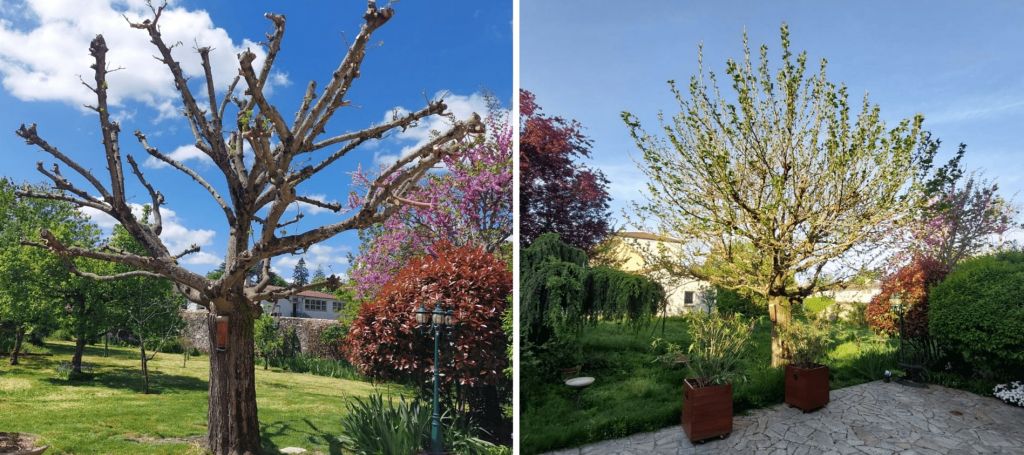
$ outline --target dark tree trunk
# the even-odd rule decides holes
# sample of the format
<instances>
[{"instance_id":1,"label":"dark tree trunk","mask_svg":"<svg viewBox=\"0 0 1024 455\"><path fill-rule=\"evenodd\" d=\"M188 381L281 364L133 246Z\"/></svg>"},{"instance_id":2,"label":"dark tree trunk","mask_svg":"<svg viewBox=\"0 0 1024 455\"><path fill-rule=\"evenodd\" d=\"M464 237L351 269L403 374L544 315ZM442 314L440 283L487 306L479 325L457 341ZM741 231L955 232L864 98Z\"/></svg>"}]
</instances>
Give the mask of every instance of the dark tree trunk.
<instances>
[{"instance_id":1,"label":"dark tree trunk","mask_svg":"<svg viewBox=\"0 0 1024 455\"><path fill-rule=\"evenodd\" d=\"M75 351L74 349L72 360L72 372L75 374L82 374L82 359L86 342L85 335L79 334L76 338Z\"/></svg>"},{"instance_id":2,"label":"dark tree trunk","mask_svg":"<svg viewBox=\"0 0 1024 455\"><path fill-rule=\"evenodd\" d=\"M215 455L243 455L260 453L260 439L255 390L254 349L254 311L246 300L233 302L233 311L222 315L228 317L228 330L226 350L217 350L216 316L211 314L208 319L210 346L209 412L208 417L208 449Z\"/></svg>"},{"instance_id":3,"label":"dark tree trunk","mask_svg":"<svg viewBox=\"0 0 1024 455\"><path fill-rule=\"evenodd\" d=\"M140 339L140 355L141 367L143 379L143 394L150 394L149 382L148 369L148 361L145 348L144 342Z\"/></svg>"},{"instance_id":4,"label":"dark tree trunk","mask_svg":"<svg viewBox=\"0 0 1024 455\"><path fill-rule=\"evenodd\" d=\"M15 334L15 341L14 346L10 355L10 365L19 365L19 357L25 333L25 329L22 327L17 327Z\"/></svg>"}]
</instances>

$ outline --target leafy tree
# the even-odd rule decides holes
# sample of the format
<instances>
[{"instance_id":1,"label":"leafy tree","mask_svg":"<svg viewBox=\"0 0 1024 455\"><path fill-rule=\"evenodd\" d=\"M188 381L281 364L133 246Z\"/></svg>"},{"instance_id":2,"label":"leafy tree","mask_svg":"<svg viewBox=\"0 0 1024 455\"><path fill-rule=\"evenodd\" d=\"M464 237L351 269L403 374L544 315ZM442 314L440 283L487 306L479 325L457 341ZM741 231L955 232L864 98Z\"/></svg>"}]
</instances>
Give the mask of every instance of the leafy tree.
<instances>
[{"instance_id":1,"label":"leafy tree","mask_svg":"<svg viewBox=\"0 0 1024 455\"><path fill-rule=\"evenodd\" d=\"M303 286L309 283L309 272L305 262L304 258L300 258L296 264L294 268L293 275L293 279L292 284L298 286Z\"/></svg>"},{"instance_id":2,"label":"leafy tree","mask_svg":"<svg viewBox=\"0 0 1024 455\"><path fill-rule=\"evenodd\" d=\"M561 241L559 234L549 233L541 236L520 254L520 334L525 342L534 345L541 345L553 339L567 339L577 336L585 325L602 319L623 321L637 328L651 320L665 307L665 293L660 284L643 276L605 267L588 268L586 252Z\"/></svg>"},{"instance_id":3,"label":"leafy tree","mask_svg":"<svg viewBox=\"0 0 1024 455\"><path fill-rule=\"evenodd\" d=\"M493 430L502 414L500 398L500 389L509 387L504 371L508 361L505 351L510 335L503 332L501 320L512 286L512 275L505 262L479 247L441 244L434 247L435 254L415 258L388 283L373 302L363 306L349 330L346 356L361 373L377 379L410 382L424 386L420 393L427 394L433 371L433 337L414 321L414 312L421 306L431 310L439 303L444 310L452 310L456 324L443 337L440 371L446 394L455 401L455 409L482 413L480 422Z\"/></svg>"},{"instance_id":4,"label":"leafy tree","mask_svg":"<svg viewBox=\"0 0 1024 455\"><path fill-rule=\"evenodd\" d=\"M60 201L19 199L15 197L16 185L9 180L0 178L0 331L11 334L10 363L16 366L26 336L36 331L44 331L55 326L59 322L69 283L75 281L59 257L49 252L23 245L24 240L38 239L40 229L45 229L53 236L69 244L80 244L91 240L96 231L71 204Z\"/></svg>"},{"instance_id":5,"label":"leafy tree","mask_svg":"<svg viewBox=\"0 0 1024 455\"><path fill-rule=\"evenodd\" d=\"M264 370L268 369L272 358L280 353L283 348L284 341L278 329L277 323L273 317L264 314L257 319L254 326L254 340L257 354L264 360Z\"/></svg>"},{"instance_id":6,"label":"leafy tree","mask_svg":"<svg viewBox=\"0 0 1024 455\"><path fill-rule=\"evenodd\" d=\"M326 281L327 277L322 267L318 265L316 270L312 278L312 283L322 283Z\"/></svg>"},{"instance_id":7,"label":"leafy tree","mask_svg":"<svg viewBox=\"0 0 1024 455\"><path fill-rule=\"evenodd\" d=\"M817 74L807 74L807 54L792 55L787 25L781 26L782 58L777 71L770 69L767 45L760 47L760 63L755 67L744 36L744 55L742 61L727 60L726 70L735 98L721 95L715 73L705 71L699 54L700 72L691 78L688 92L669 82L681 112L671 117L661 117L665 138L646 133L637 117L625 111L622 116L643 156L639 167L648 179L648 199L635 205L636 223L679 241L649 252L655 263L672 275L696 277L727 288L749 289L766 298L775 324L786 325L791 319L791 306L817 291L839 284L823 278L828 265L855 270L866 268L862 263L876 259L880 243L889 236L895 224L910 215L907 206L917 201L921 167L931 162L934 151L919 147L923 117L919 115L888 128L880 115L880 108L864 98L860 113L851 114L846 87L827 80L825 59ZM730 273L702 273L701 264L714 253ZM773 330L772 364L783 364L777 330ZM759 254L732 254L744 245L751 245Z\"/></svg>"},{"instance_id":8,"label":"leafy tree","mask_svg":"<svg viewBox=\"0 0 1024 455\"><path fill-rule=\"evenodd\" d=\"M180 312L181 308L185 303L184 297L174 289L173 283L166 279L147 276L131 276L107 283L108 287L112 288L109 297L109 304L114 305L121 315L119 325L139 346L140 370L143 381L143 393L150 393L149 361L153 359L167 343L177 339L184 325ZM124 252L144 256L146 252L142 245L130 235L123 226L115 226L108 246ZM128 273L136 270L129 266L117 264L107 264L114 268L113 273ZM149 223L151 210L147 205L141 217L142 223Z\"/></svg>"},{"instance_id":9,"label":"leafy tree","mask_svg":"<svg viewBox=\"0 0 1024 455\"><path fill-rule=\"evenodd\" d=\"M521 89L520 94L520 241L528 246L542 234L550 232L559 233L565 242L588 251L607 236L610 230L609 196L607 190L608 181L600 170L592 169L581 163L581 159L590 157L591 142L582 132L582 126L577 121L543 115L533 93Z\"/></svg>"},{"instance_id":10,"label":"leafy tree","mask_svg":"<svg viewBox=\"0 0 1024 455\"><path fill-rule=\"evenodd\" d=\"M212 75L209 46L196 46L204 83L190 84L179 58L183 48L166 42L160 27L165 6L152 6L152 17L128 24L148 36L160 61L166 66L180 99L183 114L195 135L195 146L214 163L215 182L153 146L141 130L133 135L149 155L184 173L204 189L223 212L228 229L224 276L214 281L191 271L178 263L184 255L198 252L198 247L172 252L161 240L163 194L151 185L133 155L126 156L131 172L138 179L153 208L153 224L144 224L135 216L126 183L119 124L110 114L107 76L117 62L108 62L108 47L103 36L97 36L88 48L93 61L89 87L97 101L90 109L97 114L108 179L103 179L40 136L36 125L21 125L16 134L61 164L38 169L53 182L49 190L27 189L22 196L68 202L76 207L88 207L113 217L145 248L146 256L73 245L47 229L39 233L43 241L31 243L66 257L83 257L123 264L136 269L122 274L103 276L79 270L85 276L107 280L132 276L165 277L192 302L209 309L208 327L213 338L216 316L228 317L227 349L210 354L207 449L216 454L260 452L260 434L254 377L253 324L261 309L258 302L285 297L316 286L291 285L281 289L269 288L270 274L265 272L257 284L247 282L254 265L269 271L272 258L299 251L347 231L363 229L384 221L403 202L407 188L448 155L463 149L463 143L483 133L484 125L476 114L464 121L452 120L451 127L405 154L403 158L381 171L374 181L351 193L345 205L320 201L304 194L300 186L361 146L422 120L450 114L444 100L431 100L425 108L397 113L391 118L364 129L331 126L332 131L349 131L335 135L324 135L337 110L352 103L347 96L359 72L374 32L394 17L394 9L368 0L363 24L340 64L318 94L315 81L310 83L292 121L267 99L265 90L284 37L285 17L267 13L274 28L265 41L266 55L258 63L256 53L248 50L239 54L237 76L225 92ZM288 208L300 201L344 215L339 221L304 230L283 230L298 220L285 218ZM245 148L254 152L246 160Z\"/></svg>"},{"instance_id":11,"label":"leafy tree","mask_svg":"<svg viewBox=\"0 0 1024 455\"><path fill-rule=\"evenodd\" d=\"M502 250L512 232L512 131L507 112L500 107L495 99L489 98L489 114L486 120L488 133L484 141L473 145L462 153L445 159L446 172L430 175L410 192L409 199L416 202L400 209L383 224L359 233L362 242L358 256L353 258L350 273L357 298L371 301L383 286L413 257L432 252L432 246L443 241L451 244L480 246L490 252L501 254L511 263L511 250Z\"/></svg>"}]
</instances>

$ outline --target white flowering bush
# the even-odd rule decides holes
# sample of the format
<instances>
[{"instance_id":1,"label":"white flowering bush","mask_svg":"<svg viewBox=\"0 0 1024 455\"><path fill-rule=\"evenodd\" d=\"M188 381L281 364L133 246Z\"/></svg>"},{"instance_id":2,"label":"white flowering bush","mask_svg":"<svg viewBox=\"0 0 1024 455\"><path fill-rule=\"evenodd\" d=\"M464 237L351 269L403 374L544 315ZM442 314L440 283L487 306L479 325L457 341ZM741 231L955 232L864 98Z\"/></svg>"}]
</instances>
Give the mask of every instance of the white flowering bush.
<instances>
[{"instance_id":1,"label":"white flowering bush","mask_svg":"<svg viewBox=\"0 0 1024 455\"><path fill-rule=\"evenodd\" d=\"M1014 381L1009 384L1000 384L995 386L993 390L994 396L1009 404L1024 407L1024 384L1020 381Z\"/></svg>"}]
</instances>

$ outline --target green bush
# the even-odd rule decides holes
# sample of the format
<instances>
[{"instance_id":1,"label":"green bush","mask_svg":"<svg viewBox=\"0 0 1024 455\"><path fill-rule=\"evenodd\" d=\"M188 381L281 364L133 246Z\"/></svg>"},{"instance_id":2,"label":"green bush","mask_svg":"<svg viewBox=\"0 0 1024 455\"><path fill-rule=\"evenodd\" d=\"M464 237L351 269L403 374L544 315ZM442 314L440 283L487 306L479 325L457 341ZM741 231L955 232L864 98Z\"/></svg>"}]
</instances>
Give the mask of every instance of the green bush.
<instances>
[{"instance_id":1,"label":"green bush","mask_svg":"<svg viewBox=\"0 0 1024 455\"><path fill-rule=\"evenodd\" d=\"M971 370L983 376L1018 376L1024 372L1024 267L1024 252L1012 251L971 259L961 264L930 292L929 332L948 352L961 356Z\"/></svg>"},{"instance_id":2,"label":"green bush","mask_svg":"<svg viewBox=\"0 0 1024 455\"><path fill-rule=\"evenodd\" d=\"M782 343L782 357L788 360L791 364L806 368L819 364L831 349L832 341L831 333L821 320L815 320L808 322L794 321L787 325L779 326Z\"/></svg>"},{"instance_id":3,"label":"green bush","mask_svg":"<svg viewBox=\"0 0 1024 455\"><path fill-rule=\"evenodd\" d=\"M687 364L692 378L698 379L702 385L723 384L738 378L742 380L741 360L747 348L747 344L754 327L738 315L722 316L716 312L708 313L694 313L689 317L691 341L687 354Z\"/></svg>"},{"instance_id":4,"label":"green bush","mask_svg":"<svg viewBox=\"0 0 1024 455\"><path fill-rule=\"evenodd\" d=\"M744 295L736 291L719 287L715 287L715 305L719 312L725 315L739 314L744 316L751 317L767 316L767 307L764 301L763 297L757 296L752 297Z\"/></svg>"}]
</instances>

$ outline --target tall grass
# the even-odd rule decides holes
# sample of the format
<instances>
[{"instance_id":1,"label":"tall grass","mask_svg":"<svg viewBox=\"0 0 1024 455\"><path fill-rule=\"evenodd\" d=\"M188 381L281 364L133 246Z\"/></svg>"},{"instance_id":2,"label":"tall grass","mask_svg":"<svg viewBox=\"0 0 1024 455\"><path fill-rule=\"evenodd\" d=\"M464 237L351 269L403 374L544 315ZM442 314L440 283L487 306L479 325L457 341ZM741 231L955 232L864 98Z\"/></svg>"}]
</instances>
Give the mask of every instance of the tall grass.
<instances>
[{"instance_id":1,"label":"tall grass","mask_svg":"<svg viewBox=\"0 0 1024 455\"><path fill-rule=\"evenodd\" d=\"M359 373L351 364L343 360L337 360L322 358L307 354L298 353L291 357L284 357L272 358L270 365L286 371L298 373L306 373L321 376L343 379L365 381L367 379Z\"/></svg>"}]
</instances>

